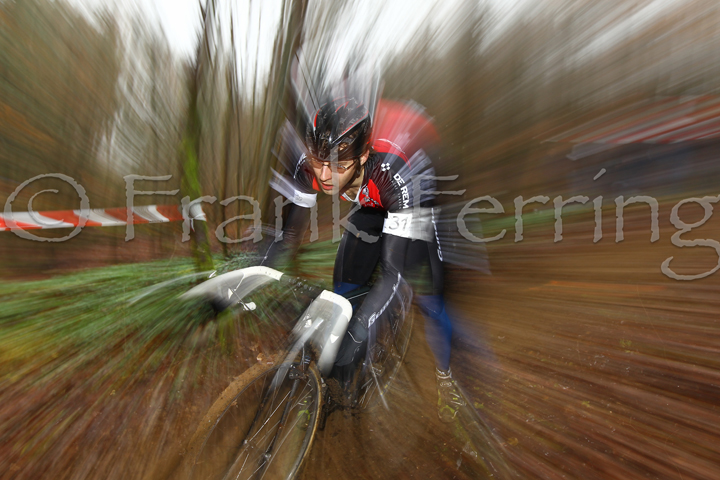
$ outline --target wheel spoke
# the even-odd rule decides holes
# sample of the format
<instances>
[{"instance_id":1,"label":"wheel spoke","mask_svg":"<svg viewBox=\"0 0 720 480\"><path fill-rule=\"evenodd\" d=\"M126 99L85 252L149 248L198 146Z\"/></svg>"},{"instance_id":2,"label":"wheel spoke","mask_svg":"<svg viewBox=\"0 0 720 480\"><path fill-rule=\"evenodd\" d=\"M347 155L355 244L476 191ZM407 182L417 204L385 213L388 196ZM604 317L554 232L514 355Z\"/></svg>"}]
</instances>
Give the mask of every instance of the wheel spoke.
<instances>
[{"instance_id":1,"label":"wheel spoke","mask_svg":"<svg viewBox=\"0 0 720 480\"><path fill-rule=\"evenodd\" d=\"M290 435L297 427L298 422L300 421L300 417L298 416L295 421L287 430L284 436L281 440L277 448L277 451L280 451L285 442ZM275 455L272 455L268 464L272 462L276 457ZM260 478L264 478L267 471L267 469ZM296 406L299 405L299 402L294 405ZM255 473L258 471L254 472Z\"/></svg>"},{"instance_id":2,"label":"wheel spoke","mask_svg":"<svg viewBox=\"0 0 720 480\"><path fill-rule=\"evenodd\" d=\"M248 407L253 403L259 405L259 410L255 413L250 427L246 431L246 438L235 455L229 451L239 446L232 433L227 435L220 432L217 436L220 443L208 444L208 460L207 469L221 468L220 464L212 466L213 458L226 459L228 468L224 468L222 473L218 471L220 477L212 476L213 479L221 478L225 480L240 479L246 480L276 476L284 472L291 473L298 465L310 443L309 439L314 431L313 423L317 421L316 410L319 392L319 384L316 371L291 380L289 371L279 372L275 369L262 377L252 387L263 386L260 390L249 387L245 389L253 398L244 399L242 392L234 398L234 403L241 408ZM232 418L239 413L228 408L224 410L223 416L229 412L233 414L222 426L232 429ZM299 430L299 423L302 419L310 422L309 430ZM302 402L306 402L303 408L307 409L309 417L304 417L305 413L297 416ZM277 375L286 376L281 381L276 379ZM294 420L288 415L295 415ZM222 421L218 419L216 426Z\"/></svg>"},{"instance_id":3,"label":"wheel spoke","mask_svg":"<svg viewBox=\"0 0 720 480\"><path fill-rule=\"evenodd\" d=\"M253 441L255 437L259 434L261 430L263 430L266 425L275 414L279 408L283 405L284 401L290 395L289 391L288 394L283 398L283 402L280 402L276 408L275 406L275 408L260 427L259 427L257 432L251 438L246 440L249 442ZM272 408L272 404L271 402L271 406Z\"/></svg>"}]
</instances>

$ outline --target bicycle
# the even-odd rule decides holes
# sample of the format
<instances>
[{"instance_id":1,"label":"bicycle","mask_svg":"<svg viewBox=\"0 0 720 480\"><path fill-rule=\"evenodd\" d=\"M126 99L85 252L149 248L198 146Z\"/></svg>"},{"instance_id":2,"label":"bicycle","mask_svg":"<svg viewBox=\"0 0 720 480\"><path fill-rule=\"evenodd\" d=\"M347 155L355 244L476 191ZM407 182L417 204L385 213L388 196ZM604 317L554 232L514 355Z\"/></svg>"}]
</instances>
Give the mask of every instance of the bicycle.
<instances>
[{"instance_id":1,"label":"bicycle","mask_svg":"<svg viewBox=\"0 0 720 480\"><path fill-rule=\"evenodd\" d=\"M328 378L355 307L361 303L369 288L362 289L343 296L323 290L299 317L293 329L288 347L265 362L255 365L236 378L217 399L201 422L191 440L181 467L181 473L185 478L224 479L297 478L309 453L317 430L323 428L328 415L340 407L357 411L369 408L379 401L385 402L385 396L403 361L411 337L413 318L410 308L412 295L410 287L402 281L393 295L394 303L383 310L387 313L371 329L366 356L360 367L356 385L350 398L340 399L330 391ZM249 295L271 282L283 280L283 274L267 267L250 267L215 277L187 292L185 296L203 296L211 300L217 308L223 309L232 304L240 305L245 309L254 309L254 304L246 300ZM287 287L296 285L290 280Z\"/></svg>"}]
</instances>

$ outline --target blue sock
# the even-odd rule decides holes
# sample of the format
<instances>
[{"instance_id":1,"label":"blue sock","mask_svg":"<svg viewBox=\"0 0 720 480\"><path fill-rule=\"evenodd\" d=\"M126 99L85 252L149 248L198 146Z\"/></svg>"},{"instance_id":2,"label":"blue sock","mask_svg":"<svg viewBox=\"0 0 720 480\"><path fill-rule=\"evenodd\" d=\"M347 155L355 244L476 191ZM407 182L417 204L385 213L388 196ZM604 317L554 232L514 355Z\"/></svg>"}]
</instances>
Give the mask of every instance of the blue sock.
<instances>
[{"instance_id":1,"label":"blue sock","mask_svg":"<svg viewBox=\"0 0 720 480\"><path fill-rule=\"evenodd\" d=\"M360 287L361 285L343 282L334 282L333 287L334 293L339 295L343 295L356 289Z\"/></svg>"},{"instance_id":2,"label":"blue sock","mask_svg":"<svg viewBox=\"0 0 720 480\"><path fill-rule=\"evenodd\" d=\"M426 320L426 337L429 345L435 357L437 367L446 372L449 368L451 348L452 326L450 319L445 309L443 296L439 295L433 295L431 296L417 296L416 300Z\"/></svg>"}]
</instances>

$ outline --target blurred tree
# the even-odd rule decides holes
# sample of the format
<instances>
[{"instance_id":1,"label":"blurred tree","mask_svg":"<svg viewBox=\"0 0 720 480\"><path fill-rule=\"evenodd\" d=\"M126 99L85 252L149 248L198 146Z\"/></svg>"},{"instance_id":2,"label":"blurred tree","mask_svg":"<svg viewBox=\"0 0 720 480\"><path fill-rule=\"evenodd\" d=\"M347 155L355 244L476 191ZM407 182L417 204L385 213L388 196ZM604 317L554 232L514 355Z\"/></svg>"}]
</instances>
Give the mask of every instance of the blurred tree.
<instances>
[{"instance_id":1,"label":"blurred tree","mask_svg":"<svg viewBox=\"0 0 720 480\"><path fill-rule=\"evenodd\" d=\"M199 160L202 129L202 119L198 104L200 94L203 83L212 71L216 52L214 44L216 5L216 0L211 0L201 9L202 19L202 32L194 60L189 67L188 86L189 101L182 145L182 173L181 194L193 200L202 197L200 178L200 165ZM209 230L206 222L194 222L194 233L191 239L191 247L196 266L199 271L212 270L213 264L209 239Z\"/></svg>"},{"instance_id":2,"label":"blurred tree","mask_svg":"<svg viewBox=\"0 0 720 480\"><path fill-rule=\"evenodd\" d=\"M87 189L90 195L103 192L101 169L96 160L99 145L111 127L117 103L116 89L119 67L117 51L118 25L109 14L98 14L95 24L90 24L86 19L63 2L50 2L39 0L28 0L20 2L0 2L0 164L5 180L16 184L38 174L51 173L64 173L73 177ZM40 196L38 206L48 203ZM63 201L55 197L53 203Z\"/></svg>"}]
</instances>

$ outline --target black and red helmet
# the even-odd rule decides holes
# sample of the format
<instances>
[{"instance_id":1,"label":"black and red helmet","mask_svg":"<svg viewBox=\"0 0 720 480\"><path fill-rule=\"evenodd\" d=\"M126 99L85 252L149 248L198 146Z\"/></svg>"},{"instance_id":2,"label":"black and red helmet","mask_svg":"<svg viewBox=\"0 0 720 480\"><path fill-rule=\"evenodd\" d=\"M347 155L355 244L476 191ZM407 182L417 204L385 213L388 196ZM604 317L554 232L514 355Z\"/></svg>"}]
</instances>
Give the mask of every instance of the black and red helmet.
<instances>
[{"instance_id":1,"label":"black and red helmet","mask_svg":"<svg viewBox=\"0 0 720 480\"><path fill-rule=\"evenodd\" d=\"M368 109L362 102L358 102L353 98L344 97L331 100L322 105L316 113L311 124L307 126L305 144L311 156L323 161L336 161L347 160L359 157L366 151L370 138L370 117Z\"/></svg>"}]
</instances>

